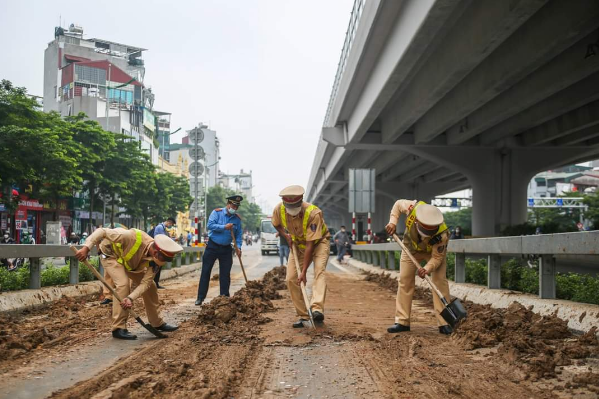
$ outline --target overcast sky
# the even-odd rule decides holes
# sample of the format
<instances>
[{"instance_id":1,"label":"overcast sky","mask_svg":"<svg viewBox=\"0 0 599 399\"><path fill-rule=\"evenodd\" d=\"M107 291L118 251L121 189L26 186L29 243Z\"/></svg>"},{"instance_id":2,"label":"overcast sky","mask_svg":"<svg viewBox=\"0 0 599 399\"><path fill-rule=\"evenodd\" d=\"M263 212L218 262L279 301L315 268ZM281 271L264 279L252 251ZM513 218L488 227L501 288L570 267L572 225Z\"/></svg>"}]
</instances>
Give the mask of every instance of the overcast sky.
<instances>
[{"instance_id":1,"label":"overcast sky","mask_svg":"<svg viewBox=\"0 0 599 399\"><path fill-rule=\"evenodd\" d=\"M103 39L145 48L146 82L156 94L155 109L172 112L172 129L189 130L201 120L216 131L221 141L221 170L228 173L252 170L257 201L267 201L274 207L281 188L295 183L306 186L351 11L353 0L265 0L124 1L0 0L0 23L3 33L0 39L4 61L0 63L0 78L11 80L15 85L26 87L31 94L43 95L43 55L48 43L54 39L54 29L61 17L63 28L75 23L83 27L85 37ZM182 132L173 136L175 142L181 142Z\"/></svg>"}]
</instances>

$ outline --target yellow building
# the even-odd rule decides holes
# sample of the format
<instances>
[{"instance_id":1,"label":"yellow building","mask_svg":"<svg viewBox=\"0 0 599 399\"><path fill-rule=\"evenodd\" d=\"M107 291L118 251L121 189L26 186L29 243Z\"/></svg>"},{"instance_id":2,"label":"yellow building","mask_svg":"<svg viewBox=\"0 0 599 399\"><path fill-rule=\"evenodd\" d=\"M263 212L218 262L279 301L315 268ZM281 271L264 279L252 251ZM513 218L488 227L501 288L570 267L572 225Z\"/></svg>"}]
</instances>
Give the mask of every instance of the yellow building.
<instances>
[{"instance_id":1,"label":"yellow building","mask_svg":"<svg viewBox=\"0 0 599 399\"><path fill-rule=\"evenodd\" d=\"M180 154L176 164L172 164L161 157L159 157L159 172L166 173L170 173L176 176L182 176L189 180L188 163L187 159L183 160L183 158ZM176 230L173 234L177 238L182 234L186 240L187 232L192 232L191 223L188 210L184 212L178 212L176 218Z\"/></svg>"}]
</instances>

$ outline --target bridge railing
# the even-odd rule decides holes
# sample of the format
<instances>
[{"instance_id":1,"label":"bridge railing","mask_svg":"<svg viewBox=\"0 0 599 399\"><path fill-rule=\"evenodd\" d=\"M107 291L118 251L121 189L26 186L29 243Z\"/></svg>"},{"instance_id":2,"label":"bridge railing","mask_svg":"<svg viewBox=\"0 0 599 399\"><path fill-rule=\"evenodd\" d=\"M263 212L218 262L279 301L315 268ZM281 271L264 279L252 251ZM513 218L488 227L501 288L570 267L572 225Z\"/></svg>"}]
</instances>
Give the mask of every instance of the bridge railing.
<instances>
[{"instance_id":1,"label":"bridge railing","mask_svg":"<svg viewBox=\"0 0 599 399\"><path fill-rule=\"evenodd\" d=\"M365 0L354 0L354 4L352 10L350 20L341 53L336 74L334 80L327 110L325 115L324 126L328 125L330 114L335 101L341 79L345 70L348 58L355 36L357 28L364 6Z\"/></svg>"},{"instance_id":2,"label":"bridge railing","mask_svg":"<svg viewBox=\"0 0 599 399\"><path fill-rule=\"evenodd\" d=\"M75 284L79 283L79 261L75 258L73 253L69 246L63 245L39 245L17 244L9 244L5 245L0 245L0 259L25 258L29 260L29 289L37 289L41 288L42 258L50 258L63 257L69 259L69 284ZM200 261L204 248L202 247L184 247L183 253L177 255L172 262L164 266L167 269L184 265ZM95 247L89 254L93 256L98 255ZM83 246L77 246L78 249Z\"/></svg>"},{"instance_id":3,"label":"bridge railing","mask_svg":"<svg viewBox=\"0 0 599 399\"><path fill-rule=\"evenodd\" d=\"M501 288L501 258L506 256L519 257L530 255L535 255L539 257L539 297L552 299L556 297L556 256L567 255L597 256L597 266L599 270L599 231L583 232L550 234L510 237L503 237L451 240L448 246L448 252L453 253L455 257L455 274L454 282L459 283L465 283L466 271L466 259L469 255L478 257L487 256L488 273L487 280L487 288L496 289ZM400 270L395 254L401 250L395 242L386 244L356 245L352 247L353 255L355 259L391 270Z\"/></svg>"}]
</instances>

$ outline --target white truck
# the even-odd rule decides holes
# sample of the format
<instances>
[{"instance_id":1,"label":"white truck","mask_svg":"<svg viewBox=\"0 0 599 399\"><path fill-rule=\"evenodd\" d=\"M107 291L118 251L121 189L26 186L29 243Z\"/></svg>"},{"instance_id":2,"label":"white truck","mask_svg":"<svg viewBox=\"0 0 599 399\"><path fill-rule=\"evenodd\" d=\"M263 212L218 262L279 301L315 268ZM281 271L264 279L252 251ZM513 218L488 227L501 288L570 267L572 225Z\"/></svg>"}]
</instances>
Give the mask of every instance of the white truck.
<instances>
[{"instance_id":1,"label":"white truck","mask_svg":"<svg viewBox=\"0 0 599 399\"><path fill-rule=\"evenodd\" d=\"M260 236L261 250L262 255L270 254L270 252L278 253L278 246L279 238L275 236L277 232L272 223L271 218L266 218L261 220Z\"/></svg>"}]
</instances>

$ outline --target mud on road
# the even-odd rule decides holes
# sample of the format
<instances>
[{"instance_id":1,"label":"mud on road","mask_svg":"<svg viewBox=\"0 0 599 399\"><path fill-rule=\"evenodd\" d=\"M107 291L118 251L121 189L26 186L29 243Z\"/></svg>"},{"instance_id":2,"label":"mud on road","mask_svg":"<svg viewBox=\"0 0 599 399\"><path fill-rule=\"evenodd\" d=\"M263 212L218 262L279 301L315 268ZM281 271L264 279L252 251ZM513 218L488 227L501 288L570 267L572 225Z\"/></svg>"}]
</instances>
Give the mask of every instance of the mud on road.
<instances>
[{"instance_id":1,"label":"mud on road","mask_svg":"<svg viewBox=\"0 0 599 399\"><path fill-rule=\"evenodd\" d=\"M261 282L251 281L231 297L218 297L202 307L198 316L183 323L178 331L174 333L166 340L161 340L112 367L97 377L76 385L69 389L53 394L54 398L134 398L159 397L190 398L229 397L231 391L238 383L246 366L258 350L260 343L260 325L270 321L267 314L275 309L271 300L280 298L278 291L284 278L285 268L276 268L266 274Z\"/></svg>"},{"instance_id":2,"label":"mud on road","mask_svg":"<svg viewBox=\"0 0 599 399\"><path fill-rule=\"evenodd\" d=\"M0 314L0 375L13 372L21 366L42 358L56 356L65 350L89 343L100 337L110 335L112 305L100 305L98 296L75 298L64 297L51 304L15 313ZM163 310L168 309L179 303L182 298L187 298L195 292L195 287L171 287L168 281L167 285L170 289L160 290L161 303ZM135 302L135 308L143 318L147 321L143 300L138 298ZM135 321L130 318L128 326L136 326Z\"/></svg>"},{"instance_id":3,"label":"mud on road","mask_svg":"<svg viewBox=\"0 0 599 399\"><path fill-rule=\"evenodd\" d=\"M438 333L429 291L419 291L413 305L411 333L393 335L386 333L386 327L392 324L395 304L396 281L387 277L364 276L357 273L329 273L325 323L316 329L292 329L290 324L297 319L285 287L283 268L276 268L261 281L253 281L231 298L217 298L203 307L166 340L158 340L131 356L126 357L95 377L53 394L57 398L140 398L151 397L188 398L277 398L285 397L320 398L505 398L597 397L599 378L596 358L598 345L594 333L577 336L565 328L565 323L554 317L542 317L515 303L508 309L495 309L468 303L469 317L450 338Z\"/></svg>"}]
</instances>

